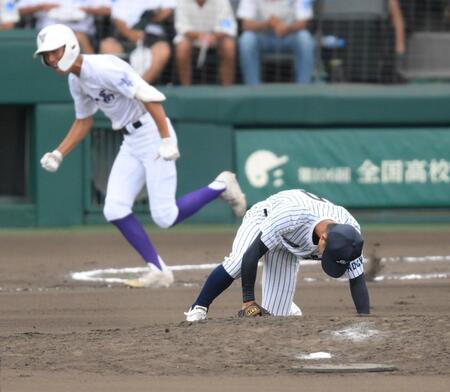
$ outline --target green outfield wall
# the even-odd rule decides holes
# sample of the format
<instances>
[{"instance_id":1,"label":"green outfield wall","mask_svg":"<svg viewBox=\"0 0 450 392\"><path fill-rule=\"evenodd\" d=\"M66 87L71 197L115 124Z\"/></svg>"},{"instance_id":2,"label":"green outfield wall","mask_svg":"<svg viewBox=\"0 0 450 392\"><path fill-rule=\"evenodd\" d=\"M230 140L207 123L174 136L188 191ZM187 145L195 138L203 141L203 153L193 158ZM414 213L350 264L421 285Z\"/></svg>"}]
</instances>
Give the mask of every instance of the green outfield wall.
<instances>
[{"instance_id":1,"label":"green outfield wall","mask_svg":"<svg viewBox=\"0 0 450 392\"><path fill-rule=\"evenodd\" d=\"M223 169L236 171L251 205L279 190L300 187L353 209L365 217L372 216L381 221L400 218L432 217L436 220L450 220L450 86L434 84L400 86L322 85L301 86L291 85L268 85L250 88L242 86L223 88L214 86L176 87L160 88L167 96L165 107L178 133L181 155L178 162L178 193L182 194L208 183ZM101 207L107 173L114 150L120 142L108 129L111 124L100 114L96 116L93 134L66 159L58 173L47 173L40 168L39 159L43 153L56 147L73 121L73 107L65 78L54 74L32 58L35 31L13 31L0 34L0 48L2 55L0 66L0 109L23 108L24 121L17 133L23 132L25 171L25 195L0 195L0 227L25 226L61 226L103 222ZM233 223L234 219L224 203L214 202L190 221L195 222ZM11 136L11 120L0 121L0 146L5 149ZM137 212L149 222L145 197L136 206ZM8 167L1 167L0 181L10 180Z\"/></svg>"}]
</instances>

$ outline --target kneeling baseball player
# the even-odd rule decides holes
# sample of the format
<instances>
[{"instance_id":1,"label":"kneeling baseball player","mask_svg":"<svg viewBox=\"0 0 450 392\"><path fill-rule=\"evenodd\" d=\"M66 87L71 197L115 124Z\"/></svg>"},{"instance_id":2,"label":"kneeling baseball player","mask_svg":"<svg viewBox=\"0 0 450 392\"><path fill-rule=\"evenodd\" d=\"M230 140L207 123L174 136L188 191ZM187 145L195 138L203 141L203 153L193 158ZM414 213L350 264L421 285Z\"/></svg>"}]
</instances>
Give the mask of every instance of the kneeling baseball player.
<instances>
[{"instance_id":1,"label":"kneeling baseball player","mask_svg":"<svg viewBox=\"0 0 450 392\"><path fill-rule=\"evenodd\" d=\"M235 237L230 255L209 275L197 299L186 314L186 321L198 321L206 318L209 307L216 297L229 287L235 279L241 277L242 285L243 305L238 315L251 317L269 314L279 316L302 315L301 309L293 302L300 259L321 259L321 266L325 273L334 278L339 278L344 275L349 279L352 298L358 314L370 314L369 296L363 270L363 239L360 233L360 226L351 214L344 208L308 192L299 189L280 192L257 204L247 211ZM255 283L259 258L264 256L261 306L255 301Z\"/></svg>"},{"instance_id":2,"label":"kneeling baseball player","mask_svg":"<svg viewBox=\"0 0 450 392\"><path fill-rule=\"evenodd\" d=\"M117 227L122 234L147 263L149 268L148 273L137 279L129 280L127 284L133 287L169 287L175 278L154 247L141 224L132 211L134 201L145 184L147 188L150 211L154 222L160 227L169 228L183 221L212 200L221 197L229 203L237 216L243 216L246 210L246 201L234 174L230 172L223 172L209 185L175 199L177 178L175 160L180 156L175 132L161 103L166 99L163 94L145 82L126 62L112 55L81 55L79 43L73 31L68 26L56 24L42 29L37 36L37 49L35 56L40 55L44 64L63 75L68 74L70 91L75 103L76 118L70 130L57 148L41 157L41 166L52 173L57 170L65 157L87 136L93 126L93 116L99 108L111 120L113 129L121 133L124 137L120 150L115 160L109 176L103 213L106 219Z\"/></svg>"}]
</instances>

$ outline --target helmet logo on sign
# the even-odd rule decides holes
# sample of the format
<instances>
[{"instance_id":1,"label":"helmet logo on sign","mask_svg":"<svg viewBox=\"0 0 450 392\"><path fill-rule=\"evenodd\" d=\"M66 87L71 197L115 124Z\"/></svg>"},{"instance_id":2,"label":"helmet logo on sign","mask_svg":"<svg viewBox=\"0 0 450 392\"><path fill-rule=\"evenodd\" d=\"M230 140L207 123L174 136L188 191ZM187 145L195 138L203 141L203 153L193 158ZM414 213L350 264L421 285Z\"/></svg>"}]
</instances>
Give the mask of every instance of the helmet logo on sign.
<instances>
[{"instance_id":1,"label":"helmet logo on sign","mask_svg":"<svg viewBox=\"0 0 450 392\"><path fill-rule=\"evenodd\" d=\"M273 186L277 188L281 187L284 183L283 177L284 173L283 169L279 168L281 166L287 163L290 158L286 155L279 157L272 152L267 150L258 150L249 156L245 164L245 172L250 184L256 188L261 188L267 186L270 181L270 174L273 170Z\"/></svg>"}]
</instances>

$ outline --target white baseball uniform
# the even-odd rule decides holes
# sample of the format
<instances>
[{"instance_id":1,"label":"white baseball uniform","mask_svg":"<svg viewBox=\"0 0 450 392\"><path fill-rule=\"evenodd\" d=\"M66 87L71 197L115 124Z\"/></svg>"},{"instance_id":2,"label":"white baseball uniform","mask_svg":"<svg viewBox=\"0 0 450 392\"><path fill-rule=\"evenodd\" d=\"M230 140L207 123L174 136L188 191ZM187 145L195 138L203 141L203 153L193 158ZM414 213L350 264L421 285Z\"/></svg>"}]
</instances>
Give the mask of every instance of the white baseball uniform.
<instances>
[{"instance_id":1,"label":"white baseball uniform","mask_svg":"<svg viewBox=\"0 0 450 392\"><path fill-rule=\"evenodd\" d=\"M299 189L279 192L265 200L254 205L246 214L234 240L231 253L223 262L223 266L229 275L235 279L240 277L243 255L261 231L261 240L269 250L265 255L262 284L262 306L274 315L285 316L289 315L293 300L299 267L299 260L304 259L319 259L318 245L313 242L313 234L315 226L321 221L330 219L340 224L350 224L360 232L360 226L351 214L345 209L315 195ZM350 279L360 276L363 272L363 254L359 258L349 263L345 276Z\"/></svg>"},{"instance_id":2,"label":"white baseball uniform","mask_svg":"<svg viewBox=\"0 0 450 392\"><path fill-rule=\"evenodd\" d=\"M109 177L104 208L105 218L109 221L123 218L132 213L132 206L137 195L146 183L151 214L155 223L162 227L172 226L178 215L178 208L175 203L176 183L176 162L157 159L161 139L156 124L141 102L135 98L136 87L142 80L129 64L113 55L84 55L79 77L73 74L69 74L69 88L75 104L76 119L91 117L100 108L110 120L115 130L125 127L129 133L125 135L119 152L115 160ZM176 138L175 131L167 118L171 136ZM161 94L161 101L166 98Z\"/></svg>"}]
</instances>

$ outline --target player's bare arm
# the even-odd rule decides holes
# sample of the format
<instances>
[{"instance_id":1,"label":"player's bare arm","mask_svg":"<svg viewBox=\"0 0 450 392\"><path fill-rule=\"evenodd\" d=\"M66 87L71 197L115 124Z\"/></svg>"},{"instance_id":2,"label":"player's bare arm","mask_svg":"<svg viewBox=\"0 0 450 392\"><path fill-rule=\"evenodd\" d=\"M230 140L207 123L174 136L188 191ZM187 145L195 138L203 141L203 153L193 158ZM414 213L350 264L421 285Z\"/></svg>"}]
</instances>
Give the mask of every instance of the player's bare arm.
<instances>
[{"instance_id":1,"label":"player's bare arm","mask_svg":"<svg viewBox=\"0 0 450 392\"><path fill-rule=\"evenodd\" d=\"M171 136L169 130L166 114L164 108L160 102L144 102L144 105L149 113L150 113L156 124L161 138L161 144L156 159L161 158L168 161L174 160L178 159L180 155L176 138Z\"/></svg>"},{"instance_id":2,"label":"player's bare arm","mask_svg":"<svg viewBox=\"0 0 450 392\"><path fill-rule=\"evenodd\" d=\"M166 118L167 118L165 111L161 103L157 102L145 102L144 104L146 108L153 118L158 128L161 138L166 138L170 137L170 135Z\"/></svg>"},{"instance_id":3,"label":"player's bare arm","mask_svg":"<svg viewBox=\"0 0 450 392\"><path fill-rule=\"evenodd\" d=\"M40 162L42 167L49 172L53 172L57 171L65 156L69 154L86 136L90 131L92 127L93 121L92 117L84 119L76 119L66 136L58 147L51 152L47 152L41 159Z\"/></svg>"},{"instance_id":4,"label":"player's bare arm","mask_svg":"<svg viewBox=\"0 0 450 392\"><path fill-rule=\"evenodd\" d=\"M73 124L66 136L58 147L57 150L61 152L63 156L67 156L89 133L91 131L93 123L93 117L89 117L84 119L76 119Z\"/></svg>"}]
</instances>

